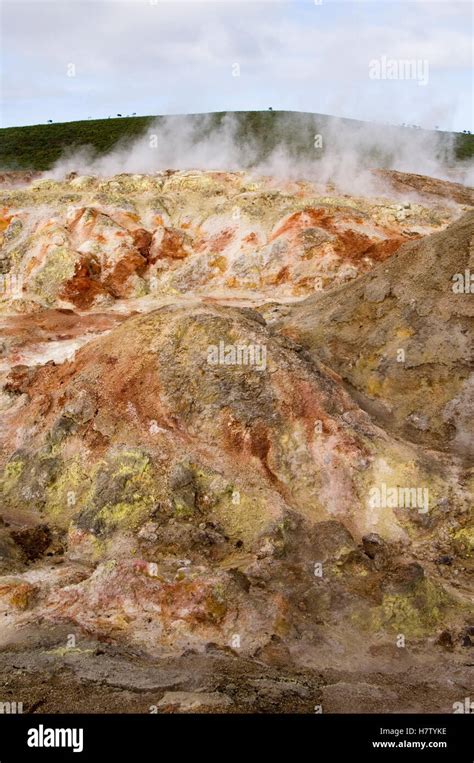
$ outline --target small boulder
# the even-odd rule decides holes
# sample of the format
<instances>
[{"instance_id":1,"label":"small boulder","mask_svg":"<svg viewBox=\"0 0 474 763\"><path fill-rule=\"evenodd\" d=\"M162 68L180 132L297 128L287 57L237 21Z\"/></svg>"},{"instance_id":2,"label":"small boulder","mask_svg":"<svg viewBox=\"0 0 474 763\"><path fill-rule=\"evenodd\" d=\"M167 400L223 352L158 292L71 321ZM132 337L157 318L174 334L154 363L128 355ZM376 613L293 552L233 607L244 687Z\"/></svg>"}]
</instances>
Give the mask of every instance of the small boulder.
<instances>
[{"instance_id":1,"label":"small boulder","mask_svg":"<svg viewBox=\"0 0 474 763\"><path fill-rule=\"evenodd\" d=\"M389 548L384 540L376 533L370 533L362 538L363 550L368 557L374 561L376 569L380 569L384 567L388 561L390 556Z\"/></svg>"},{"instance_id":2,"label":"small boulder","mask_svg":"<svg viewBox=\"0 0 474 763\"><path fill-rule=\"evenodd\" d=\"M352 536L345 526L340 522L333 520L320 522L315 525L311 534L311 542L313 557L315 562L336 562L346 557L356 549L356 544Z\"/></svg>"},{"instance_id":3,"label":"small boulder","mask_svg":"<svg viewBox=\"0 0 474 763\"><path fill-rule=\"evenodd\" d=\"M34 561L43 556L51 541L51 532L49 527L44 524L33 527L27 527L11 531L11 537L16 544L20 547L29 561Z\"/></svg>"}]
</instances>

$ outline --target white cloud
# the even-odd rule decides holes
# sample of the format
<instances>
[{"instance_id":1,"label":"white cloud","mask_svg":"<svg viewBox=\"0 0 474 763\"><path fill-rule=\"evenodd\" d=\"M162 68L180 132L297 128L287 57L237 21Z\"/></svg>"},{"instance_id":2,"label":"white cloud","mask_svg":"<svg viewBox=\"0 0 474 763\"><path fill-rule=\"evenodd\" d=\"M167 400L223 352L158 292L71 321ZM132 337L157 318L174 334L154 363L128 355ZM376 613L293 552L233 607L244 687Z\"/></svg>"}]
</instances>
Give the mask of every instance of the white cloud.
<instances>
[{"instance_id":1,"label":"white cloud","mask_svg":"<svg viewBox=\"0 0 474 763\"><path fill-rule=\"evenodd\" d=\"M85 103L85 111L100 109L100 97L118 109L126 99L132 112L144 106L144 113L152 113L158 101L162 108L188 112L198 103L202 111L219 108L249 108L256 103L265 109L270 97L290 108L317 110L332 102L350 103L355 89L361 93L354 116L373 119L384 103L398 121L420 121L422 114L431 112L449 96L456 106L470 96L456 79L457 70L467 70L470 65L470 27L466 3L428 2L421 0L393 3L352 2L338 3L326 0L321 7L308 2L162 2L152 6L148 0L127 1L19 2L3 1L4 81L8 112L24 122L33 121L24 112L26 104L16 107L15 92L40 91L45 94L46 106L61 112L65 120L77 94L90 92L90 104ZM392 58L428 59L431 77L452 72L448 93L441 90L439 81L417 100L413 117L404 112L412 97L412 82L399 87L386 82L375 91L368 79L368 61L383 55ZM63 84L68 97L59 95L69 62L75 63L78 75ZM234 62L241 64L241 78L232 78L231 68Z\"/></svg>"}]
</instances>

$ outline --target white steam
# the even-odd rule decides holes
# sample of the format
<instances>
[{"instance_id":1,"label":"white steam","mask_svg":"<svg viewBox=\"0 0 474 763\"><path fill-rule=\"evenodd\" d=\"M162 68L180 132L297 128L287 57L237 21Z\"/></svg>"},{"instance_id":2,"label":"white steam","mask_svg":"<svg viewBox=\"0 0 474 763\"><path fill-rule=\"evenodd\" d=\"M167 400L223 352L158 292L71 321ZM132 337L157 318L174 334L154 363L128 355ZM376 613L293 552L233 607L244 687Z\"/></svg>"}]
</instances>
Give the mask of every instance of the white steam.
<instances>
[{"instance_id":1,"label":"white steam","mask_svg":"<svg viewBox=\"0 0 474 763\"><path fill-rule=\"evenodd\" d=\"M218 125L211 115L170 116L161 118L151 125L143 135L133 143L119 144L108 154L98 157L88 148L65 154L48 175L58 179L71 172L109 177L121 173L149 174L167 169L180 170L216 170L229 171L250 170L260 175L269 175L283 179L306 179L323 184L332 183L344 192L367 194L377 191L379 187L370 170L380 168L420 174L470 185L474 184L474 167L454 160L454 140L452 135L418 129L369 124L329 117L314 117L314 124L302 114L276 114L275 133L280 138L276 141L273 134L265 135L265 128L242 135L240 114L225 114ZM274 129L269 121L270 133Z\"/></svg>"}]
</instances>

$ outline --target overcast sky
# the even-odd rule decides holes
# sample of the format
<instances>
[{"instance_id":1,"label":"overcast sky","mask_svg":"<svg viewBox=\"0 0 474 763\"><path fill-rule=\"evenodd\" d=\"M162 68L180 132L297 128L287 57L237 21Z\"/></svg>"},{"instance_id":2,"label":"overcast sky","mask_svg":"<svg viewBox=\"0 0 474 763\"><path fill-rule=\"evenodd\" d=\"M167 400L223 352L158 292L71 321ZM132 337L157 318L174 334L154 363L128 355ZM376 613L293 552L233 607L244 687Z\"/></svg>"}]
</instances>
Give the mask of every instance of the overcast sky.
<instances>
[{"instance_id":1,"label":"overcast sky","mask_svg":"<svg viewBox=\"0 0 474 763\"><path fill-rule=\"evenodd\" d=\"M407 123L450 130L473 129L472 29L472 5L469 1L417 0L390 2L383 0L322 0L321 4L314 0L212 2L173 0L63 0L59 2L2 0L2 126L109 117L114 115L194 113L219 110L278 109L307 111L395 124ZM428 82L420 85L419 79L371 79L368 74L371 60L412 60L428 68Z\"/></svg>"}]
</instances>

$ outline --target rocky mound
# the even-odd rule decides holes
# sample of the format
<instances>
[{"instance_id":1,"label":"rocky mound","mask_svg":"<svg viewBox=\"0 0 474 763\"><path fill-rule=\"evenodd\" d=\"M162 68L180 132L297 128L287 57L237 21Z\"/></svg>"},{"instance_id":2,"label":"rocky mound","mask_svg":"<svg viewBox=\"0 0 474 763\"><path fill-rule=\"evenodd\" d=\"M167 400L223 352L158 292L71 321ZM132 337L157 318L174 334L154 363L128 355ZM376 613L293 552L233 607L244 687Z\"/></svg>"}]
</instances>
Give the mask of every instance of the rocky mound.
<instances>
[{"instance_id":1,"label":"rocky mound","mask_svg":"<svg viewBox=\"0 0 474 763\"><path fill-rule=\"evenodd\" d=\"M197 305L191 308L166 308L131 319L79 350L73 361L12 370L4 389L11 403L5 412L1 444L4 466L2 481L5 553L18 575L3 580L2 597L8 612L20 610L23 623L33 617L73 621L88 632L130 641L156 651L203 647L210 642L232 647L250 655L278 640L285 655L302 627L309 644L321 619L344 641L365 628L372 632L401 630L416 639L447 623L462 630L464 603L453 572L445 587L436 570L436 558L462 544L467 506L460 473L437 457L418 454L413 447L391 440L353 403L335 375L290 341L272 332L254 311ZM429 505L375 506L369 496L383 481L391 485L430 485ZM22 570L22 564L64 554L69 564L45 573L46 581L36 583ZM68 565L79 562L87 566L79 571ZM433 571L426 575L420 561Z\"/></svg>"},{"instance_id":2,"label":"rocky mound","mask_svg":"<svg viewBox=\"0 0 474 763\"><path fill-rule=\"evenodd\" d=\"M317 295L292 308L284 308L288 315L282 319L279 328L309 349L311 353L340 374L354 398L383 427L408 440L455 453L472 463L473 443L471 434L473 413L472 334L474 310L472 299L472 274L474 270L474 214L469 212L446 230L402 247L393 257L350 285L337 288L327 295Z\"/></svg>"},{"instance_id":3,"label":"rocky mound","mask_svg":"<svg viewBox=\"0 0 474 763\"><path fill-rule=\"evenodd\" d=\"M52 712L70 708L71 684L82 709L177 712L312 711L320 703L325 711L447 711L466 694L465 656L474 636L469 578L473 563L470 370L469 336L472 320L469 280L473 213L439 201L447 187L434 187L429 203L413 197L366 199L344 196L304 183L284 183L237 173L166 172L159 175L44 180L2 193L0 400L0 687Z\"/></svg>"},{"instance_id":4,"label":"rocky mound","mask_svg":"<svg viewBox=\"0 0 474 763\"><path fill-rule=\"evenodd\" d=\"M254 178L244 173L170 172L152 176L122 175L109 179L70 176L66 181L38 180L21 190L9 189L0 194L0 227L2 250L0 257L1 295L4 309L29 310L32 305L83 310L111 306L116 300L188 295L251 297L254 301L269 299L297 299L351 280L392 255L404 242L440 229L459 214L455 204L419 204L410 187L410 199L401 202L396 197L367 199L344 196L306 182L276 182L270 178Z\"/></svg>"},{"instance_id":5,"label":"rocky mound","mask_svg":"<svg viewBox=\"0 0 474 763\"><path fill-rule=\"evenodd\" d=\"M388 182L393 189L405 194L411 190L422 196L450 200L462 205L474 206L474 190L459 183L451 182L417 174L406 173L393 170L377 169L379 170L373 170L373 174L385 182Z\"/></svg>"}]
</instances>

